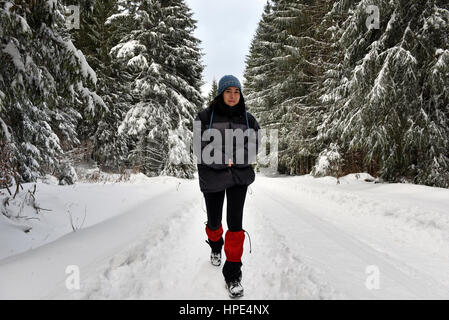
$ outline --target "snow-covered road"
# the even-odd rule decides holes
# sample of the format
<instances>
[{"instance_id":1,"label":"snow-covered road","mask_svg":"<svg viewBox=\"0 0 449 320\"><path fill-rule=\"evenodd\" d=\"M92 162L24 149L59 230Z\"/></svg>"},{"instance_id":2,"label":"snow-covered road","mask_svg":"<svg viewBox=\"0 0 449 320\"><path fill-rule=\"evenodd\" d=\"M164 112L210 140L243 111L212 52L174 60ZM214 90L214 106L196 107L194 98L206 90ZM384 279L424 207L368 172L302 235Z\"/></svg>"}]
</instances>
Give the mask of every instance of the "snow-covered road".
<instances>
[{"instance_id":1,"label":"snow-covered road","mask_svg":"<svg viewBox=\"0 0 449 320\"><path fill-rule=\"evenodd\" d=\"M354 201L348 206L339 206L340 199L351 196L346 192L341 192L341 197L336 196L326 199L325 195L309 197L299 190L293 198L287 187L282 185L273 189L263 183L259 189L260 200L254 202L256 210L261 213L261 220L265 221L266 228L259 231L263 234L270 228L274 229L271 233L276 235L273 240L281 244L276 246L278 254L277 260L284 260L275 268L281 271L280 286L275 295L290 299L303 298L339 298L362 299L424 299L428 298L445 299L449 298L448 287L440 284L441 279L423 269L423 261L427 264L432 256L415 248L409 257L403 249L393 245L394 237L394 230L388 230L390 222L388 217L384 216L381 221L368 217L359 217ZM445 265L440 267L437 275L443 275L449 266L446 255ZM378 274L378 285L372 285L371 279ZM364 198L365 206L370 206L371 199ZM420 260L409 259L414 256Z\"/></svg>"},{"instance_id":2,"label":"snow-covered road","mask_svg":"<svg viewBox=\"0 0 449 320\"><path fill-rule=\"evenodd\" d=\"M251 234L252 254L247 236L243 258L243 285L245 289L245 299L449 299L449 227L449 190L404 184L372 184L348 175L338 186L333 178L315 179L309 176L295 177L269 177L258 175L247 196L244 215L244 228ZM205 206L196 180L167 179L162 181L154 179L147 185L78 185L78 194L90 187L90 194L98 188L105 194L112 194L104 209L116 207L124 200L125 189L135 188L140 200L108 218L66 235L50 243L26 252L0 260L0 298L125 299L227 299L221 268L212 266L209 261L209 248L205 241L204 223L206 219ZM81 290L67 290L66 281L72 275L64 273L69 264L79 268ZM60 198L71 189L60 189ZM144 190L151 190L146 198Z\"/></svg>"}]
</instances>

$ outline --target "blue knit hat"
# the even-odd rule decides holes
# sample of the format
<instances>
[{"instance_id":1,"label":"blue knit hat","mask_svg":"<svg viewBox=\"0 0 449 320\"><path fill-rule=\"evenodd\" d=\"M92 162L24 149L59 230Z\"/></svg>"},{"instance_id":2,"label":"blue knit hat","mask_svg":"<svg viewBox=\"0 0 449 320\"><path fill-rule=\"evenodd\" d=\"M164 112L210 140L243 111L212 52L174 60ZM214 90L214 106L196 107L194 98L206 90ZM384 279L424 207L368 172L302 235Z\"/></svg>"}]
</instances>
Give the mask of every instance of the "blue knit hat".
<instances>
[{"instance_id":1,"label":"blue knit hat","mask_svg":"<svg viewBox=\"0 0 449 320\"><path fill-rule=\"evenodd\" d=\"M218 95L219 95L227 88L233 86L239 88L240 91L242 91L242 89L239 79L232 75L225 75L219 80L218 89Z\"/></svg>"}]
</instances>

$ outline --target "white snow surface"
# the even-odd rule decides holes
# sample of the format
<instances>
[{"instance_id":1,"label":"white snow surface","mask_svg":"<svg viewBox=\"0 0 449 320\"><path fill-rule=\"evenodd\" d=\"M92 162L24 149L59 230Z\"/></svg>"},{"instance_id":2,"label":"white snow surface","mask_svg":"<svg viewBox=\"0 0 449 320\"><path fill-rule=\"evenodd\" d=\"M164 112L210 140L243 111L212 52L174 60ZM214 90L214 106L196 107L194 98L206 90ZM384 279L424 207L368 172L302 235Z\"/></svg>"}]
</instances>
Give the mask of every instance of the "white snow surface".
<instances>
[{"instance_id":1,"label":"white snow surface","mask_svg":"<svg viewBox=\"0 0 449 320\"><path fill-rule=\"evenodd\" d=\"M242 267L245 296L241 299L449 299L449 190L410 184L373 183L364 181L370 175L362 173L341 177L339 185L333 177L314 178L310 176L272 176L257 174L256 181L249 187L245 205L243 225L251 236L252 253L246 236ZM60 186L52 179L37 184L35 197L39 207L50 210L36 213L25 208L20 213L21 218L9 219L0 214L0 299L228 299L220 267L211 266L209 259L210 249L205 242L205 207L197 178L190 180L163 176L150 178L135 174L128 183L80 183L70 186ZM66 282L73 274L66 271L68 266L79 267L80 289L68 289ZM20 207L33 184L26 184L23 191L6 208ZM226 198L222 223L226 231ZM373 275L377 277L376 287L370 285ZM28 227L33 228L27 234L23 231Z\"/></svg>"}]
</instances>

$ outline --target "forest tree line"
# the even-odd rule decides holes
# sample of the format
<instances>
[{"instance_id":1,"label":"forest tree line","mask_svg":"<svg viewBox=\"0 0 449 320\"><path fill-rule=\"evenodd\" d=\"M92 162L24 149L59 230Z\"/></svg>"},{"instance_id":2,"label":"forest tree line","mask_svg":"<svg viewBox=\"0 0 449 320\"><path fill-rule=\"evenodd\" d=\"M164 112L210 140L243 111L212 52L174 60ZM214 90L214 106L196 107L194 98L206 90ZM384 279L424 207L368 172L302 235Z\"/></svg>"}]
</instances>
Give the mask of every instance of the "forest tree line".
<instances>
[{"instance_id":1,"label":"forest tree line","mask_svg":"<svg viewBox=\"0 0 449 320\"><path fill-rule=\"evenodd\" d=\"M249 108L266 128L277 128L279 132L279 171L286 174L343 175L353 172L366 172L392 182L403 181L449 188L449 2L442 0L336 0L311 0L305 1L273 0L268 2L252 42L245 72L245 91Z\"/></svg>"},{"instance_id":2,"label":"forest tree line","mask_svg":"<svg viewBox=\"0 0 449 320\"><path fill-rule=\"evenodd\" d=\"M184 0L7 0L0 0L0 117L1 173L2 183L10 183L13 175L23 182L32 181L47 173L59 176L70 176L76 161L94 161L102 170L116 172L132 169L151 176L164 174L191 179L196 169L191 151L185 148L185 142L192 137L192 124L196 113L215 97L216 82L207 98L201 95L203 64L199 40L193 34L197 24ZM292 175L307 174L340 176L353 172L366 172L392 182L403 181L449 188L449 4L442 0L268 0L247 54L243 92L249 111L254 114L262 128L278 130L279 172ZM70 28L66 6L78 5L80 13L79 28ZM193 160L177 162L173 158Z\"/></svg>"}]
</instances>

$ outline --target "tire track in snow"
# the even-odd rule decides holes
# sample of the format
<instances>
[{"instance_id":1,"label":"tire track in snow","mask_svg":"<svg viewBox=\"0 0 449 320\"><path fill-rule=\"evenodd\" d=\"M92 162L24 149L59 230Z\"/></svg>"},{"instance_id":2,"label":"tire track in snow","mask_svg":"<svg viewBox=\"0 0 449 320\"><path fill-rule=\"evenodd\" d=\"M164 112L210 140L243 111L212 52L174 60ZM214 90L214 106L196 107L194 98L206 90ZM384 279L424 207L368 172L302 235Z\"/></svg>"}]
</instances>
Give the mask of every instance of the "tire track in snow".
<instances>
[{"instance_id":1,"label":"tire track in snow","mask_svg":"<svg viewBox=\"0 0 449 320\"><path fill-rule=\"evenodd\" d=\"M285 237L291 244L298 241L303 243L302 250L308 252L311 261L314 261L331 275L330 279L336 280L334 287L341 288L347 287L348 292L344 292L356 298L380 299L397 298L418 298L425 299L430 297L439 298L445 298L446 292L433 279L421 274L416 269L413 275L404 273L396 267L402 262L396 261L346 233L345 231L318 217L301 203L288 199L281 193L276 190L268 189L263 185L257 190L263 194L263 198L270 200L265 202L264 208L270 205L278 210L278 215L282 215L277 221L285 220L288 222L273 225L277 228L284 228L292 239ZM368 290L365 285L367 276L364 272L369 265L375 265L379 267L381 274L381 283L380 290ZM335 265L334 269L329 265ZM316 252L318 257L314 257ZM325 252L324 256L321 251Z\"/></svg>"},{"instance_id":2,"label":"tire track in snow","mask_svg":"<svg viewBox=\"0 0 449 320\"><path fill-rule=\"evenodd\" d=\"M262 196L257 193L253 196L250 196L244 217L245 224L251 231L251 237L254 251L249 255L246 244L246 253L243 258L243 284L246 292L245 296L251 299L339 299L343 296L333 288L320 277L319 271L308 265L295 249L288 246L285 237L278 229L272 225L273 220L268 217L269 200L262 200Z\"/></svg>"}]
</instances>

